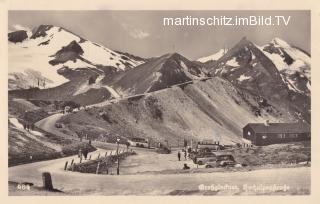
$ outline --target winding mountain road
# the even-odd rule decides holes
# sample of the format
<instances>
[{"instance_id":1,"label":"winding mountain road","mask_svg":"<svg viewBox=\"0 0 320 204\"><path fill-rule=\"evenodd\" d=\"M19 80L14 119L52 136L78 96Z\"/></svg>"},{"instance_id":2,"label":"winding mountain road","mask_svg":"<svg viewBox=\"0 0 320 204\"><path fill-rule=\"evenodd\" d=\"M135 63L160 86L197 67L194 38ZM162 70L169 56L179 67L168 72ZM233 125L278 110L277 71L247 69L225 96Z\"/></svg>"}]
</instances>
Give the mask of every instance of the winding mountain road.
<instances>
[{"instance_id":1,"label":"winding mountain road","mask_svg":"<svg viewBox=\"0 0 320 204\"><path fill-rule=\"evenodd\" d=\"M45 131L53 134L64 138L76 140L78 139L77 137L73 137L69 135L63 133L58 130L55 125L57 121L65 115L66 114L61 113L57 113L55 114L54 114L41 120L36 123L35 122L35 126Z\"/></svg>"},{"instance_id":2,"label":"winding mountain road","mask_svg":"<svg viewBox=\"0 0 320 204\"><path fill-rule=\"evenodd\" d=\"M76 172L64 171L64 166L67 160L70 166L72 158L76 164L79 160L76 155L69 157L20 165L9 168L9 181L21 183L26 182L32 183L36 186L42 186L42 180L41 173L47 171L51 172L54 187L70 195L164 195L173 194L196 195L255 195L260 194L265 195L274 194L278 195L297 194L310 194L311 167L286 168L264 169L249 171L207 172L189 173L157 173L151 171L170 169L181 169L182 163L177 164L175 154L155 156L155 153L143 149L135 148L137 155L122 162L120 176L112 175L105 175L87 174ZM70 136L62 133L55 127L55 123L64 115L59 113L50 116L36 123L36 126L48 132L62 137L73 138ZM102 155L115 149L116 145L106 144L104 149L98 149L94 152L90 153L94 160L99 154ZM259 186L267 188L274 185L287 186L287 190L267 191L259 190ZM22 194L17 190L8 192L11 195ZM254 188L250 190L246 190L244 185L253 186ZM110 172L115 173L116 169L111 169ZM153 163L158 163L155 168ZM230 188L236 188L236 190L230 190ZM22 195L33 195L27 193ZM223 189L213 189L223 187Z\"/></svg>"},{"instance_id":3,"label":"winding mountain road","mask_svg":"<svg viewBox=\"0 0 320 204\"><path fill-rule=\"evenodd\" d=\"M126 175L106 175L86 174L75 172L64 171L63 168L66 161L70 161L73 157L54 160L39 162L17 166L9 168L9 180L16 182L30 182L38 186L42 186L41 172L47 171L51 172L54 187L70 195L164 195L181 192L185 194L192 194L229 195L274 194L280 195L283 194L308 194L310 191L310 167L269 169L241 172L228 172L171 174L148 174ZM290 188L285 191L264 191L245 190L244 185L255 186L263 186L267 187L275 185L285 185ZM198 190L201 185L218 187L223 186L238 187L236 191L229 188L214 191L210 190ZM104 150L97 150L94 154L95 156L99 152ZM115 172L115 168L111 171ZM14 195L14 192L9 193Z\"/></svg>"}]
</instances>

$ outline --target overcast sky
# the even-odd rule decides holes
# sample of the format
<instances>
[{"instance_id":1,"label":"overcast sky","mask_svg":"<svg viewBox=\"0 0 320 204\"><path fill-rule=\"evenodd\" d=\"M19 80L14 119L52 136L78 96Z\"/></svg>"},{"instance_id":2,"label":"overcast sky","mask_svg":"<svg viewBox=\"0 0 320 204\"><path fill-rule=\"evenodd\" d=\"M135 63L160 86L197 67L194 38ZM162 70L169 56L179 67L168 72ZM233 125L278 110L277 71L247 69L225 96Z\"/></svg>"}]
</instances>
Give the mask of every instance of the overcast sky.
<instances>
[{"instance_id":1,"label":"overcast sky","mask_svg":"<svg viewBox=\"0 0 320 204\"><path fill-rule=\"evenodd\" d=\"M263 45L267 43L274 37L278 37L305 50L310 53L310 11L9 11L9 30L12 31L27 28L31 29L41 24L49 24L63 27L89 40L102 44L111 49L123 51L143 57L152 57L162 55L166 53L177 52L192 60L212 54L225 46L230 48L244 36L256 44ZM282 15L286 17L291 16L289 26L183 26L163 27L163 17L184 17L188 15L194 17L229 16L239 16L260 15L267 16Z\"/></svg>"}]
</instances>

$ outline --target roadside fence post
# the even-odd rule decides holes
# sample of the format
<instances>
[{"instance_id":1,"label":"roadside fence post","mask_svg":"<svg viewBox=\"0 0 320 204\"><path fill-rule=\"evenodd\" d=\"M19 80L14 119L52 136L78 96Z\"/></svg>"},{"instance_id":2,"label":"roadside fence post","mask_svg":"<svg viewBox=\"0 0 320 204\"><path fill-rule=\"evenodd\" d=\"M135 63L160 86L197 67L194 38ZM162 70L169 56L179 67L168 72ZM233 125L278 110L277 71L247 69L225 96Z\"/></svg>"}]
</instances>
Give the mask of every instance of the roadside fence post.
<instances>
[{"instance_id":1,"label":"roadside fence post","mask_svg":"<svg viewBox=\"0 0 320 204\"><path fill-rule=\"evenodd\" d=\"M98 162L97 169L96 170L96 174L99 174L100 162Z\"/></svg>"},{"instance_id":2,"label":"roadside fence post","mask_svg":"<svg viewBox=\"0 0 320 204\"><path fill-rule=\"evenodd\" d=\"M67 160L64 167L64 170L67 170L68 162Z\"/></svg>"},{"instance_id":3,"label":"roadside fence post","mask_svg":"<svg viewBox=\"0 0 320 204\"><path fill-rule=\"evenodd\" d=\"M43 187L47 190L52 191L53 189L53 187L51 175L49 172L44 172L42 173Z\"/></svg>"}]
</instances>

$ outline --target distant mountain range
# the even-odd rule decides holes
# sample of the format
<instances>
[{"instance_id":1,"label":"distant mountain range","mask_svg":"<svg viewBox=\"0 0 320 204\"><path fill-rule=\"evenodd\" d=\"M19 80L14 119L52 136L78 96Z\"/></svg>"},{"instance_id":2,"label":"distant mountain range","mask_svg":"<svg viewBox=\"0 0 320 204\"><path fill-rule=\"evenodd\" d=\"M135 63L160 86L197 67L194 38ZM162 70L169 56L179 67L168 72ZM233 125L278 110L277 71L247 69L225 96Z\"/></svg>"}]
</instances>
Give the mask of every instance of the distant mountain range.
<instances>
[{"instance_id":1,"label":"distant mountain range","mask_svg":"<svg viewBox=\"0 0 320 204\"><path fill-rule=\"evenodd\" d=\"M221 130L221 134L233 134L231 138L237 138L241 132L242 126L249 122L266 120L287 122L301 120L310 122L311 57L307 52L278 38L272 40L264 46L258 46L244 37L232 48L219 50L218 53L192 61L177 53L165 54L163 56L146 59L127 53L111 50L103 46L82 38L64 28L48 25L41 25L30 33L26 31L16 31L8 34L9 46L9 95L14 97L43 100L71 100L83 105L95 104L111 99L120 101L124 98L151 94L161 105L161 109L167 122L175 122L181 123L181 133L192 135L191 131L201 131L208 136L212 133L191 126L191 120L186 121L182 118L191 116L185 110L193 111L197 114L198 120L208 124L212 123L213 127L228 128L227 133ZM129 106L122 104L121 107L115 105L119 115L133 114ZM147 111L146 107L150 100L144 99L137 102L141 110ZM168 124L163 124L165 129L171 134L175 134ZM184 117L173 116L169 111L176 111Z\"/></svg>"}]
</instances>

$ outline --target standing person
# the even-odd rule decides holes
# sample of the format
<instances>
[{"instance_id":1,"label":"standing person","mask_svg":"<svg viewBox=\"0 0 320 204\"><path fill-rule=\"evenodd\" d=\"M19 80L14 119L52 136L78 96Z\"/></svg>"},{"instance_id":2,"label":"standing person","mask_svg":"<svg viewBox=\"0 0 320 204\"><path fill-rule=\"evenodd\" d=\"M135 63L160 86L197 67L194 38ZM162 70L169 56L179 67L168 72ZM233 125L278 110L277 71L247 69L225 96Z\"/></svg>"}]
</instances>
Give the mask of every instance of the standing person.
<instances>
[{"instance_id":1,"label":"standing person","mask_svg":"<svg viewBox=\"0 0 320 204\"><path fill-rule=\"evenodd\" d=\"M178 157L179 162L181 159L181 154L179 150L177 155Z\"/></svg>"},{"instance_id":2,"label":"standing person","mask_svg":"<svg viewBox=\"0 0 320 204\"><path fill-rule=\"evenodd\" d=\"M184 153L185 160L187 160L187 150L185 150Z\"/></svg>"},{"instance_id":3,"label":"standing person","mask_svg":"<svg viewBox=\"0 0 320 204\"><path fill-rule=\"evenodd\" d=\"M78 156L81 160L82 156L82 149L80 148L78 154Z\"/></svg>"},{"instance_id":4,"label":"standing person","mask_svg":"<svg viewBox=\"0 0 320 204\"><path fill-rule=\"evenodd\" d=\"M87 159L88 151L87 149L84 149L83 153L85 160Z\"/></svg>"}]
</instances>

